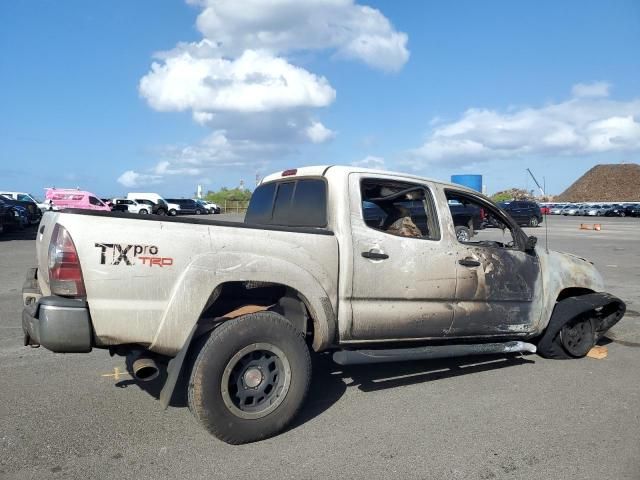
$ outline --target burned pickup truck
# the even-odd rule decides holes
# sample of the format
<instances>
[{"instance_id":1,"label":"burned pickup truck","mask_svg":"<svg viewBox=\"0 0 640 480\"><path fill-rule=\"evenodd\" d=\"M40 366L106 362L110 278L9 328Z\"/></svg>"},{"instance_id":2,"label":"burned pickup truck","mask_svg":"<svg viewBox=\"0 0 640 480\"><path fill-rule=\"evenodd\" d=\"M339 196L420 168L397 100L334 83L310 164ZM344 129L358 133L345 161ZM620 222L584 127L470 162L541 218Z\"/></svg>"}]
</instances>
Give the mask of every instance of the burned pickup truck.
<instances>
[{"instance_id":1,"label":"burned pickup truck","mask_svg":"<svg viewBox=\"0 0 640 480\"><path fill-rule=\"evenodd\" d=\"M375 363L491 353L534 352L550 358L581 358L626 311L623 301L605 292L602 278L591 263L577 256L542 249L505 212L479 193L459 186L407 175L351 167L331 166L287 170L266 177L253 194L244 223L187 218L172 218L79 210L45 213L37 235L37 267L30 271L23 292L25 306L22 319L26 345L43 346L55 352L87 352L99 347L126 357L131 374L140 381L161 381L160 405L167 407L176 388L187 388L189 408L207 430L225 442L237 444L263 439L285 430L303 404L311 381L311 352L330 352L338 364ZM477 230L472 238L458 239L450 201L481 210L486 219L503 227Z\"/></svg>"}]
</instances>

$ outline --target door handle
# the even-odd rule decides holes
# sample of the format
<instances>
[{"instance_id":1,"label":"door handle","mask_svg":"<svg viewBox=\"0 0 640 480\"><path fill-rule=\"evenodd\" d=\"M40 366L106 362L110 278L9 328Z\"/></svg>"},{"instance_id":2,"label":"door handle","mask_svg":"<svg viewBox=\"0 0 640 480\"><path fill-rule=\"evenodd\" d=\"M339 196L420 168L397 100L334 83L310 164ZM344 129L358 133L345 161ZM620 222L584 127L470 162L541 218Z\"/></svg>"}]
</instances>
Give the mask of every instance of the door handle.
<instances>
[{"instance_id":1,"label":"door handle","mask_svg":"<svg viewBox=\"0 0 640 480\"><path fill-rule=\"evenodd\" d=\"M459 264L468 267L475 267L480 266L480 262L479 261L468 258L464 259L462 259L458 261Z\"/></svg>"},{"instance_id":2,"label":"door handle","mask_svg":"<svg viewBox=\"0 0 640 480\"><path fill-rule=\"evenodd\" d=\"M384 253L375 252L369 251L364 251L366 252L362 252L362 257L370 259L381 260L390 258L389 257L389 255Z\"/></svg>"}]
</instances>

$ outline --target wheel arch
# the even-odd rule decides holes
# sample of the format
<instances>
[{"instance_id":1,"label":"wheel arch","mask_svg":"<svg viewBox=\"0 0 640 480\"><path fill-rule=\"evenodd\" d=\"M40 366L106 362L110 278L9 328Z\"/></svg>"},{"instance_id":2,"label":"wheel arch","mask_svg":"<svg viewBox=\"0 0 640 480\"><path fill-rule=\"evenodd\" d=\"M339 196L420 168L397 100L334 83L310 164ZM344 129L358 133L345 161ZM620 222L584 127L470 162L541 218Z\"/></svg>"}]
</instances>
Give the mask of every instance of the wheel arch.
<instances>
[{"instance_id":1,"label":"wheel arch","mask_svg":"<svg viewBox=\"0 0 640 480\"><path fill-rule=\"evenodd\" d=\"M327 272L314 270L310 266L299 265L284 259L254 254L227 253L220 255L204 255L194 260L182 274L175 286L150 347L155 352L172 356L182 349L191 329L206 318L221 318L241 306L255 304L256 291L276 285L284 292L278 298L286 297L292 300L285 307L290 314L296 316L294 320L301 326L300 320L294 312L296 305L302 304L313 325L313 341L312 346L315 351L322 351L334 343L337 318L336 309L330 298L337 299L337 292L327 293L334 288L336 279L332 279ZM219 305L229 306L227 291L230 287L236 301L226 310Z\"/></svg>"}]
</instances>

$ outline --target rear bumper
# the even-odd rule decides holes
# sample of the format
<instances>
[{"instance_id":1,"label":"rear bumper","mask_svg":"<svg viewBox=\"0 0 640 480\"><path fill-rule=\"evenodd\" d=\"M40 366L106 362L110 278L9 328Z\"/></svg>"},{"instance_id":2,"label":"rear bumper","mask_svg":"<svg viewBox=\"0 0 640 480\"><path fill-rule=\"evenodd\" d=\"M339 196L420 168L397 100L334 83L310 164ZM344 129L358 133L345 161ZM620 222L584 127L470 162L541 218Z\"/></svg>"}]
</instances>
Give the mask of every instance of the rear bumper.
<instances>
[{"instance_id":1,"label":"rear bumper","mask_svg":"<svg viewBox=\"0 0 640 480\"><path fill-rule=\"evenodd\" d=\"M92 348L92 329L89 309L86 301L81 299L73 299L56 296L43 297L37 286L36 269L30 269L23 290L24 309L22 315L22 326L25 337L25 345L42 346L54 352L63 353L81 353L90 352Z\"/></svg>"}]
</instances>

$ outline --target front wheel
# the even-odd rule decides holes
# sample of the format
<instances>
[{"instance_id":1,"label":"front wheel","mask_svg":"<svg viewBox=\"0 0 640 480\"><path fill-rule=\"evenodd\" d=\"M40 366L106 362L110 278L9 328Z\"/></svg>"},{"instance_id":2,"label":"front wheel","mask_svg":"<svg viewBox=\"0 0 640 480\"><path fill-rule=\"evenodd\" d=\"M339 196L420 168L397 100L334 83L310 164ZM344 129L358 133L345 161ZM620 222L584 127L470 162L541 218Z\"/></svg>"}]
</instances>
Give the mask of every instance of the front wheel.
<instances>
[{"instance_id":1,"label":"front wheel","mask_svg":"<svg viewBox=\"0 0 640 480\"><path fill-rule=\"evenodd\" d=\"M175 216L177 215L177 211L175 209L171 209L169 212L169 213L171 216Z\"/></svg>"},{"instance_id":2,"label":"front wheel","mask_svg":"<svg viewBox=\"0 0 640 480\"><path fill-rule=\"evenodd\" d=\"M167 211L166 210L161 208L157 210L156 214L160 216L165 216L167 215Z\"/></svg>"},{"instance_id":3,"label":"front wheel","mask_svg":"<svg viewBox=\"0 0 640 480\"><path fill-rule=\"evenodd\" d=\"M240 444L261 440L283 432L301 408L309 387L311 376L311 363L309 351L302 333L297 330L282 316L272 312L258 312L227 321L213 331L196 358L189 383L188 398L190 410L209 432L226 443Z\"/></svg>"},{"instance_id":4,"label":"front wheel","mask_svg":"<svg viewBox=\"0 0 640 480\"><path fill-rule=\"evenodd\" d=\"M195 214L197 215L201 215L202 211L200 209L196 209Z\"/></svg>"},{"instance_id":5,"label":"front wheel","mask_svg":"<svg viewBox=\"0 0 640 480\"><path fill-rule=\"evenodd\" d=\"M141 209L139 212L139 214L143 215L147 215L148 214L148 210L144 209Z\"/></svg>"}]
</instances>

